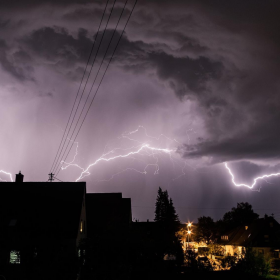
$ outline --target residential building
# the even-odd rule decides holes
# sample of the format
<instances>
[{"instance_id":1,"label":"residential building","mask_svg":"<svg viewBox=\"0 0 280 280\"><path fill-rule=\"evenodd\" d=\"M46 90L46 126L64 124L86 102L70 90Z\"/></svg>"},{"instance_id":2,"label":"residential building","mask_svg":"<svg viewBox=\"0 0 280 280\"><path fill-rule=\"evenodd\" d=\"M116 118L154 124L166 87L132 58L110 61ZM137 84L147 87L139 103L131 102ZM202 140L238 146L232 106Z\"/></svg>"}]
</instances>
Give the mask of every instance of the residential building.
<instances>
[{"instance_id":1,"label":"residential building","mask_svg":"<svg viewBox=\"0 0 280 280\"><path fill-rule=\"evenodd\" d=\"M122 198L122 193L86 193L86 205L87 227L88 237L93 237L97 235L102 235L111 231L115 234L118 232L128 232L129 226L132 221L131 204L131 198Z\"/></svg>"},{"instance_id":2,"label":"residential building","mask_svg":"<svg viewBox=\"0 0 280 280\"><path fill-rule=\"evenodd\" d=\"M92 239L99 246L100 252L105 252L102 244L109 244L107 255L111 258L111 250L115 247L110 242L114 236L116 251L125 243L129 233L129 227L132 219L131 208L131 199L123 198L121 193L86 193L86 182L23 182L24 175L18 173L15 182L0 182L0 274L13 279L48 279L55 275L60 279L70 279L77 276L77 272L82 260L76 257L81 256L80 244L82 240ZM101 258L96 259L102 262Z\"/></svg>"},{"instance_id":3,"label":"residential building","mask_svg":"<svg viewBox=\"0 0 280 280\"><path fill-rule=\"evenodd\" d=\"M219 239L219 244L223 246L224 248L225 255L233 256L234 255L240 256L245 253L246 248L250 247L258 254L274 258L279 258L280 240L280 226L278 222L272 217L265 216L265 218L257 219L252 223L248 225L240 226L222 235L220 241Z\"/></svg>"},{"instance_id":4,"label":"residential building","mask_svg":"<svg viewBox=\"0 0 280 280\"><path fill-rule=\"evenodd\" d=\"M44 182L14 182L0 182L0 263L15 263L30 262L31 255L39 257L47 252L50 248L48 243L59 245L58 252L63 247L69 254L75 254L80 240L87 236L85 227L86 221L85 201L86 185L84 182L76 183L58 183L54 182L50 183ZM18 259L14 260L14 255L18 255Z\"/></svg>"}]
</instances>

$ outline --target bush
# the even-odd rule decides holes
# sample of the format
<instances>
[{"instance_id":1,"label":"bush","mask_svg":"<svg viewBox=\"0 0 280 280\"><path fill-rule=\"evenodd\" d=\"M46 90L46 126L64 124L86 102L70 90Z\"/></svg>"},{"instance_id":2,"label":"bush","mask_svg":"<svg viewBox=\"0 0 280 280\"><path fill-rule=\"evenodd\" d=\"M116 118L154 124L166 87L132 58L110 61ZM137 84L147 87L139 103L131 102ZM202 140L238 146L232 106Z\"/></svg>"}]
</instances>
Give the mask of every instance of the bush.
<instances>
[{"instance_id":1,"label":"bush","mask_svg":"<svg viewBox=\"0 0 280 280\"><path fill-rule=\"evenodd\" d=\"M198 257L198 254L191 250L186 250L185 257L186 264L188 268L194 271L213 271L213 267L211 263L207 257Z\"/></svg>"},{"instance_id":2,"label":"bush","mask_svg":"<svg viewBox=\"0 0 280 280\"><path fill-rule=\"evenodd\" d=\"M269 274L271 266L270 264L270 260L265 258L263 255L257 255L252 249L248 248L246 251L245 256L239 260L236 264L232 266L231 270L249 274L249 275L267 277Z\"/></svg>"}]
</instances>

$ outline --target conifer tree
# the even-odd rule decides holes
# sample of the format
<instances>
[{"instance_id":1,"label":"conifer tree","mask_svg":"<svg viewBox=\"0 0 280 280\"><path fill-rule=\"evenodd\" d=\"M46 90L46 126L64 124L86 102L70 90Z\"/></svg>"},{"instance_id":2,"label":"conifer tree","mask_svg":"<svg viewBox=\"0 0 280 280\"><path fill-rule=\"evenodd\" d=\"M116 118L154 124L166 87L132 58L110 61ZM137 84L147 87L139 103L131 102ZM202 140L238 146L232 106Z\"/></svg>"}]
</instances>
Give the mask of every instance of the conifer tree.
<instances>
[{"instance_id":1,"label":"conifer tree","mask_svg":"<svg viewBox=\"0 0 280 280\"><path fill-rule=\"evenodd\" d=\"M157 235L158 250L162 256L168 254L175 255L178 261L182 258L179 257L182 255L182 250L179 239L176 234L179 229L180 223L179 218L177 214L171 198L169 198L168 191L164 191L159 187L158 193L157 195L155 213L155 217L154 221L158 224L158 237Z\"/></svg>"},{"instance_id":2,"label":"conifer tree","mask_svg":"<svg viewBox=\"0 0 280 280\"><path fill-rule=\"evenodd\" d=\"M168 191L164 191L159 187L158 193L156 201L155 218L155 222L157 222L162 223L165 227L171 234L175 234L175 233L178 229L180 222L171 198L169 198Z\"/></svg>"}]
</instances>

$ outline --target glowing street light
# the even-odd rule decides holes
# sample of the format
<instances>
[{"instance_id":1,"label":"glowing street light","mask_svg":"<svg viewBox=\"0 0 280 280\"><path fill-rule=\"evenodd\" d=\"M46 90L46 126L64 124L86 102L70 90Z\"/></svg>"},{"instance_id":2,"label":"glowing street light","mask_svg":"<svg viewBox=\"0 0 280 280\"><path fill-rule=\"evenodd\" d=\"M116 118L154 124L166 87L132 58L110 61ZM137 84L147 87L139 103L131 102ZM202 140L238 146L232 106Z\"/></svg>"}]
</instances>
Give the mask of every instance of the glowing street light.
<instances>
[{"instance_id":1,"label":"glowing street light","mask_svg":"<svg viewBox=\"0 0 280 280\"><path fill-rule=\"evenodd\" d=\"M191 234L191 230L190 229L192 225L191 221L190 223L189 221L187 224L187 230L188 228L187 233L187 239L188 237L187 246L187 250L189 246L189 235Z\"/></svg>"}]
</instances>

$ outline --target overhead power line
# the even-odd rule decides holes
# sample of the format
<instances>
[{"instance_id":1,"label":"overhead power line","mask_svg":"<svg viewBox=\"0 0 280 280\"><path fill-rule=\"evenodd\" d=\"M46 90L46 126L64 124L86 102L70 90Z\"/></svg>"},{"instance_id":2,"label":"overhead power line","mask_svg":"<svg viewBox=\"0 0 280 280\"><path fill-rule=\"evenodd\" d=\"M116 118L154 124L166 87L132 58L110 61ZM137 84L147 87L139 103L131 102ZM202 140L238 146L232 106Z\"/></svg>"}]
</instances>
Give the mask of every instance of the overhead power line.
<instances>
[{"instance_id":1,"label":"overhead power line","mask_svg":"<svg viewBox=\"0 0 280 280\"><path fill-rule=\"evenodd\" d=\"M137 3L137 0L135 0L134 4L130 13L126 21L120 36L119 37L108 63L102 76L99 84L94 94L90 104L88 108L80 126L70 147L70 148L67 153L65 159L66 160L69 154L78 135L82 127L90 109L93 103L98 92L105 75L113 58L121 39L125 31L127 25L129 21ZM118 21L112 37L111 38L110 42L111 42L119 23L119 21ZM126 4L125 4L120 17L120 19L124 11ZM105 57L109 48L109 45L104 56ZM92 90L93 86L93 84L91 88L90 92ZM59 173L61 169L60 168L57 174ZM103 58L101 65L103 64ZM99 69L100 70L101 66Z\"/></svg>"},{"instance_id":2,"label":"overhead power line","mask_svg":"<svg viewBox=\"0 0 280 280\"><path fill-rule=\"evenodd\" d=\"M89 64L92 53L94 49L95 44L97 39L97 35L99 34L100 29L104 16L106 12L109 1L110 0L107 0L102 16L98 27L98 31L96 32L90 53L88 57L87 63L85 68L84 69L83 75L77 92L68 120L66 126L61 140L55 158L51 167L50 172L52 171L58 157L59 157L58 154L60 155L59 150L60 152L61 146L62 143L67 130L68 126L70 122L71 117L74 110L77 99L83 82L86 72L87 68ZM67 139L68 133L67 136L64 138ZM75 116L75 114L73 118L74 120ZM69 131L71 127L70 125L69 129ZM78 109L78 106L77 107Z\"/></svg>"},{"instance_id":3,"label":"overhead power line","mask_svg":"<svg viewBox=\"0 0 280 280\"><path fill-rule=\"evenodd\" d=\"M128 0L126 0L125 5L124 5L121 13L115 26L114 31L107 46L106 50L104 54L101 62L95 76L94 80L90 89L87 97L83 107L72 133L70 138L72 139L80 120L87 104L88 99L90 96L94 85L98 77L104 61L108 52L117 29L121 19L124 11L127 4ZM62 159L66 153L68 147L70 143L69 141L62 156ZM69 151L70 152L72 145ZM56 167L59 168L59 166ZM101 84L102 80L100 83Z\"/></svg>"},{"instance_id":4,"label":"overhead power line","mask_svg":"<svg viewBox=\"0 0 280 280\"><path fill-rule=\"evenodd\" d=\"M88 66L97 40L103 20L104 16L106 12L109 1L110 0L107 0L106 6L105 6L99 26L97 32L96 32L93 44L91 50L82 78L76 97L67 123L63 136L61 140L59 148L57 152L56 157L51 168L54 172L58 163L59 166L60 156L64 148L67 138L70 142L71 139L69 140L68 136L70 132L81 101L90 76L95 62L96 61L96 57L104 36L104 34L106 30L112 14L116 1L117 0L114 0L113 6L112 7L108 18L104 29L102 35L101 34L102 37L99 43L98 48L96 52L89 72L85 83L77 106L70 125L68 129L67 128L70 122L72 114L74 110L76 103L81 87L82 84L85 77L86 71ZM64 139L65 133L66 137Z\"/></svg>"},{"instance_id":5,"label":"overhead power line","mask_svg":"<svg viewBox=\"0 0 280 280\"><path fill-rule=\"evenodd\" d=\"M108 18L107 21L106 25L104 29L96 52L92 63L90 71L85 84L77 107L73 118L69 129L67 134L67 138L68 137L76 115L83 95L85 90L95 62L101 46L104 38L105 32L106 34L108 24L112 15L112 13L116 3L116 0L114 0L114 2ZM87 97L79 117L78 118L78 119L70 137L71 140L79 122L81 116L83 112L91 91L89 91L89 93ZM68 147L70 142L68 140L68 142L61 157L61 161L62 160ZM55 170L60 167L59 166L60 162L58 160L57 162L54 169ZM100 68L99 66L99 69L95 76L95 78L93 84L95 83L96 78L98 75ZM63 148L64 148L65 144L67 139L64 140ZM63 149L61 149L61 153L63 150Z\"/></svg>"}]
</instances>

